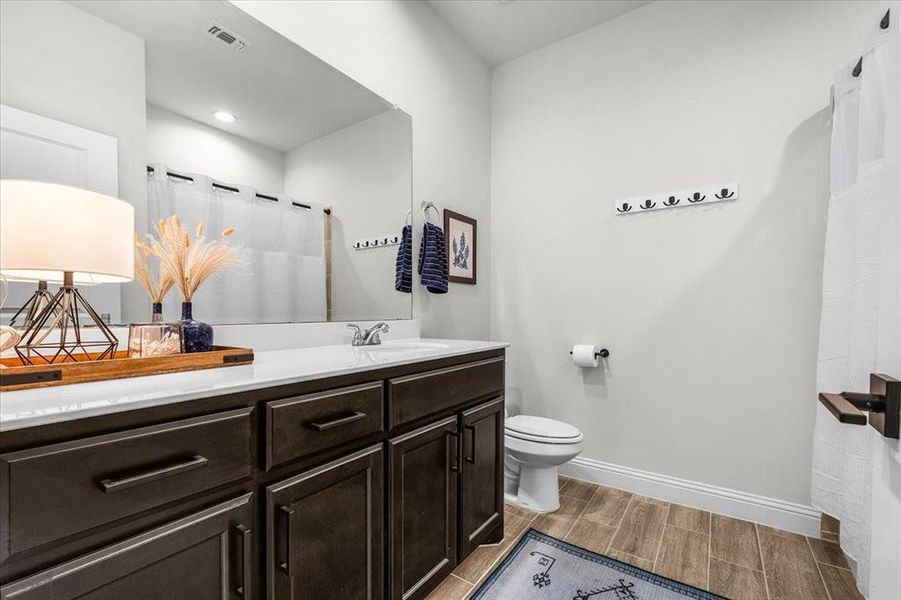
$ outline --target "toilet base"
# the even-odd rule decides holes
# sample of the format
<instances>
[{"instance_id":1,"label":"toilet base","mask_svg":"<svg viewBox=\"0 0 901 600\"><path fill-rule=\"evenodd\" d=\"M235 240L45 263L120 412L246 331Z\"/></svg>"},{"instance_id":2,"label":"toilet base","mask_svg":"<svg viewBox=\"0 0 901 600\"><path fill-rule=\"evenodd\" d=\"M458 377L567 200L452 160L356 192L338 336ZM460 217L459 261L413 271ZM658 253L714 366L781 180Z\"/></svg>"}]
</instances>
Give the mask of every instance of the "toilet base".
<instances>
[{"instance_id":1,"label":"toilet base","mask_svg":"<svg viewBox=\"0 0 901 600\"><path fill-rule=\"evenodd\" d=\"M515 495L508 487L505 491L505 501L512 504L534 512L546 513L558 511L560 505L559 500L558 475L556 466L528 467L520 465L518 476L518 486Z\"/></svg>"}]
</instances>

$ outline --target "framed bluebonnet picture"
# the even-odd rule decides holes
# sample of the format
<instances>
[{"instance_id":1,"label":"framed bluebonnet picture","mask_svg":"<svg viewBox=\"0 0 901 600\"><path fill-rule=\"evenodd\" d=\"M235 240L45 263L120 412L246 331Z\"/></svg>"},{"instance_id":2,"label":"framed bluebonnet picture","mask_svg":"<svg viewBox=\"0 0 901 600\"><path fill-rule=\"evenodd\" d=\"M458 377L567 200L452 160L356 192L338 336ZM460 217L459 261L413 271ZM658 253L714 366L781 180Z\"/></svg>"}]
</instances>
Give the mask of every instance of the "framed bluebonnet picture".
<instances>
[{"instance_id":1,"label":"framed bluebonnet picture","mask_svg":"<svg viewBox=\"0 0 901 600\"><path fill-rule=\"evenodd\" d=\"M476 285L477 280L477 220L446 209L444 209L444 229L446 236L448 263L448 282Z\"/></svg>"}]
</instances>

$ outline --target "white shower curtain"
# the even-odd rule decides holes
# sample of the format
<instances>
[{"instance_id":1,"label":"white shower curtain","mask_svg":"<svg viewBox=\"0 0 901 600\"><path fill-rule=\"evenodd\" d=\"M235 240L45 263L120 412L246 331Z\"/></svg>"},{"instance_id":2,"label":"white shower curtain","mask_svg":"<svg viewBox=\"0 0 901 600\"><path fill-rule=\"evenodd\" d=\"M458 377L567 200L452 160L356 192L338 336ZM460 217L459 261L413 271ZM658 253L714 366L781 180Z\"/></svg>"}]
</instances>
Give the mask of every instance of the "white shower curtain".
<instances>
[{"instance_id":1,"label":"white shower curtain","mask_svg":"<svg viewBox=\"0 0 901 600\"><path fill-rule=\"evenodd\" d=\"M211 278L200 289L193 299L194 318L213 324L301 322L326 321L326 281L324 247L324 214L321 206L313 205L311 209L294 206L290 197L278 196L278 202L257 198L255 189L241 185L227 184L240 190L235 193L213 187L210 177L192 173L180 173L191 177L194 181L185 181L167 176L166 165L158 164L148 176L149 217L151 225L176 213L191 230L201 221L209 235L217 235L228 226L236 229L230 241L238 246L244 262L244 268L228 270ZM165 298L163 309L167 319L180 317L180 295L175 290Z\"/></svg>"},{"instance_id":2,"label":"white shower curtain","mask_svg":"<svg viewBox=\"0 0 901 600\"><path fill-rule=\"evenodd\" d=\"M899 84L901 60L897 21L888 30L876 27L866 43L860 77L852 77L855 61L836 72L832 140L831 191L827 228L817 380L819 392L868 391L870 372L901 376L901 160L901 88ZM901 580L896 567L889 573L884 572L885 548L880 527L900 527L892 535L901 539L901 490L896 489L901 470L897 440L886 440L873 428L841 424L819 403L816 417L811 498L815 507L841 520L841 547L855 563L858 586L867 598L882 598L886 589L884 581ZM874 513L874 495L881 507ZM891 14L893 22L901 15Z\"/></svg>"}]
</instances>

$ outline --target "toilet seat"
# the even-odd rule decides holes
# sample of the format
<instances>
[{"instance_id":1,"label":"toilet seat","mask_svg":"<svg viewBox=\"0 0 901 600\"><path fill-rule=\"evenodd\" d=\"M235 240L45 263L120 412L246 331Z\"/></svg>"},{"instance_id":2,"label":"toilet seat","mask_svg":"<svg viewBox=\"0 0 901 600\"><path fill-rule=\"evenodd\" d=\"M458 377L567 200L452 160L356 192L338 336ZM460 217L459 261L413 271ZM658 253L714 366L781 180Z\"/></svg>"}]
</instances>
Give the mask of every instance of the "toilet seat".
<instances>
[{"instance_id":1,"label":"toilet seat","mask_svg":"<svg viewBox=\"0 0 901 600\"><path fill-rule=\"evenodd\" d=\"M582 442L583 437L578 428L563 422L546 418L528 415L518 415L505 420L505 435L517 439L545 444L576 444Z\"/></svg>"}]
</instances>

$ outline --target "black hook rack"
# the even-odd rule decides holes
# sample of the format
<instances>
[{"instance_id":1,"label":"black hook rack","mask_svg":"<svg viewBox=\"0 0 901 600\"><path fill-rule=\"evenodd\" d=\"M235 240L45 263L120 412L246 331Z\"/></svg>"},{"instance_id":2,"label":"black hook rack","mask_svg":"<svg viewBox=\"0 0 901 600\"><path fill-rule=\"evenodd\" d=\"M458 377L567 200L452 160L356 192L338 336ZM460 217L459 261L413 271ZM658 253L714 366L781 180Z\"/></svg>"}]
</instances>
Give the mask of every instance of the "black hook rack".
<instances>
[{"instance_id":1,"label":"black hook rack","mask_svg":"<svg viewBox=\"0 0 901 600\"><path fill-rule=\"evenodd\" d=\"M616 200L614 204L614 215L620 215L631 213L640 213L705 204L737 200L739 196L740 184L736 181L724 181L719 183L678 190L636 196Z\"/></svg>"}]
</instances>

